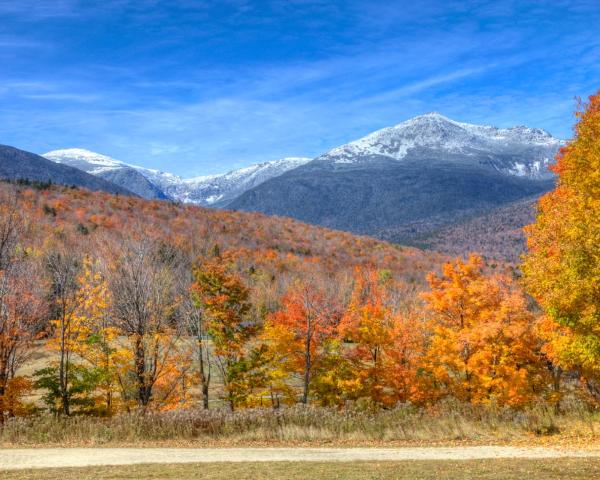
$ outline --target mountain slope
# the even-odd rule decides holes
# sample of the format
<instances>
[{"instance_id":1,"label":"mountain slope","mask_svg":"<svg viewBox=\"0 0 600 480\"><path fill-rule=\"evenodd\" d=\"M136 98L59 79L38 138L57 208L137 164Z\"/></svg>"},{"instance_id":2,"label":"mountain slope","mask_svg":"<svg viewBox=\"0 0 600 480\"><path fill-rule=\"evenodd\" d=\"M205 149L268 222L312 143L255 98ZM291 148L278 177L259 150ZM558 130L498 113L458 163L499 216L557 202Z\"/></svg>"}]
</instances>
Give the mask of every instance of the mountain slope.
<instances>
[{"instance_id":1,"label":"mountain slope","mask_svg":"<svg viewBox=\"0 0 600 480\"><path fill-rule=\"evenodd\" d=\"M246 192L229 204L229 208L288 216L312 223L363 234L369 234L402 242L412 241L440 228L520 199L542 193L553 187L553 174L546 169L562 142L542 130L523 127L505 129L459 123L437 114L428 114L379 131L346 145L333 149L309 163L268 181Z\"/></svg>"},{"instance_id":2,"label":"mountain slope","mask_svg":"<svg viewBox=\"0 0 600 480\"><path fill-rule=\"evenodd\" d=\"M184 204L111 195L103 192L75 191L52 186L43 190L0 182L0 198L13 198L15 191L23 214L37 225L29 232L43 241L58 235L69 244L79 245L81 254L104 255L108 258L123 245L123 241L155 243L163 255L167 252L177 258L176 262L189 262L189 269L199 256L211 255L217 244L221 252L236 251L236 263L249 281L256 285L255 294L271 306L274 296L283 294L293 279L304 278L329 282L334 278L350 280L354 265L374 265L391 270L397 278L405 280L411 287L406 289L413 292L415 283L424 286L426 273L439 267L446 257L433 252L425 252L415 248L398 246L369 237L362 237L291 220L244 212L235 212Z\"/></svg>"},{"instance_id":3,"label":"mountain slope","mask_svg":"<svg viewBox=\"0 0 600 480\"><path fill-rule=\"evenodd\" d=\"M125 187L146 199L168 199L185 203L191 203L206 206L223 206L247 190L256 186L269 179L284 173L308 162L309 158L292 157L262 163L220 174L184 179L174 174L127 164L107 156L83 149L64 149L45 153L44 157L56 162L72 166Z\"/></svg>"},{"instance_id":4,"label":"mountain slope","mask_svg":"<svg viewBox=\"0 0 600 480\"><path fill-rule=\"evenodd\" d=\"M449 226L444 227L414 242L418 247L442 252L452 255L460 255L465 256L472 252L480 252L489 257L514 263L519 262L521 256L526 250L526 242L523 227L534 222L536 206L540 196L535 196L519 200Z\"/></svg>"},{"instance_id":5,"label":"mountain slope","mask_svg":"<svg viewBox=\"0 0 600 480\"><path fill-rule=\"evenodd\" d=\"M83 149L63 149L49 152L44 154L44 157L57 163L67 165L84 171L90 174L104 179L129 190L146 199L167 199L168 197L162 190L150 181L141 173L134 168L122 162L113 159L107 156L99 154Z\"/></svg>"},{"instance_id":6,"label":"mountain slope","mask_svg":"<svg viewBox=\"0 0 600 480\"><path fill-rule=\"evenodd\" d=\"M259 185L268 180L309 162L312 159L300 157L289 157L280 160L270 161L231 171L224 174L199 177L188 179L181 179L177 182L172 182L173 175L169 175L161 185L172 198L185 203L192 203L207 206L224 206L246 191Z\"/></svg>"},{"instance_id":7,"label":"mountain slope","mask_svg":"<svg viewBox=\"0 0 600 480\"><path fill-rule=\"evenodd\" d=\"M57 164L41 156L6 145L0 145L0 178L11 180L24 179L43 182L50 182L65 185L72 185L96 191L102 191L127 195L132 195L131 191L101 178L91 175L71 166Z\"/></svg>"}]
</instances>

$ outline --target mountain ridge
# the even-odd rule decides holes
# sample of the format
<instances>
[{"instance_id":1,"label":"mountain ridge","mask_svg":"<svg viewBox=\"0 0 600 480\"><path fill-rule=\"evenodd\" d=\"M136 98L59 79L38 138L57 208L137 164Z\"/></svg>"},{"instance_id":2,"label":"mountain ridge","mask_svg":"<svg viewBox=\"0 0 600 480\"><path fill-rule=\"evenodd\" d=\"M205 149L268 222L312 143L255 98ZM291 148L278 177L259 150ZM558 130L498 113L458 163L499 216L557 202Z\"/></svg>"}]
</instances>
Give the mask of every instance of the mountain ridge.
<instances>
[{"instance_id":1,"label":"mountain ridge","mask_svg":"<svg viewBox=\"0 0 600 480\"><path fill-rule=\"evenodd\" d=\"M129 164L102 154L79 148L70 148L46 152L43 156L55 162L75 167L123 186L129 185L130 189L144 198L153 199L166 199L186 203L192 203L204 206L222 206L246 190L258 185L263 181L306 163L312 159L303 157L286 157L282 159L264 162L218 174L187 178L183 178L171 173Z\"/></svg>"}]
</instances>

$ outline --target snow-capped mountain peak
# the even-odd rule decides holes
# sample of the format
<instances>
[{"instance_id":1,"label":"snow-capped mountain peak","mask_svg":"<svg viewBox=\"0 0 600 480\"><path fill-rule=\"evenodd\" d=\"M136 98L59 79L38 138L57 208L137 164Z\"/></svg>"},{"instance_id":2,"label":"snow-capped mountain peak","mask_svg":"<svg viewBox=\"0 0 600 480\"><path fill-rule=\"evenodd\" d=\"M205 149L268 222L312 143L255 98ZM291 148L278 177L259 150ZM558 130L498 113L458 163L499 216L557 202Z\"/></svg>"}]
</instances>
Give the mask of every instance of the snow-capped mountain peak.
<instances>
[{"instance_id":1,"label":"snow-capped mountain peak","mask_svg":"<svg viewBox=\"0 0 600 480\"><path fill-rule=\"evenodd\" d=\"M122 162L105 155L93 152L89 150L80 148L69 148L56 150L43 154L44 157L57 163L67 164L67 165L82 169L92 174L109 169L121 168L127 165Z\"/></svg>"},{"instance_id":2,"label":"snow-capped mountain peak","mask_svg":"<svg viewBox=\"0 0 600 480\"><path fill-rule=\"evenodd\" d=\"M542 129L519 126L508 128L500 128L489 125L479 125L460 122L448 118L435 111L406 120L394 126L381 129L352 142L335 148L320 156L319 160L337 163L363 163L373 157L386 157L393 160L413 159L417 156L423 156L426 150L430 156L439 157L443 155L458 155L474 157L484 155L512 156L514 161L498 167L507 174L536 177L552 175L547 170L548 165L563 142Z\"/></svg>"}]
</instances>

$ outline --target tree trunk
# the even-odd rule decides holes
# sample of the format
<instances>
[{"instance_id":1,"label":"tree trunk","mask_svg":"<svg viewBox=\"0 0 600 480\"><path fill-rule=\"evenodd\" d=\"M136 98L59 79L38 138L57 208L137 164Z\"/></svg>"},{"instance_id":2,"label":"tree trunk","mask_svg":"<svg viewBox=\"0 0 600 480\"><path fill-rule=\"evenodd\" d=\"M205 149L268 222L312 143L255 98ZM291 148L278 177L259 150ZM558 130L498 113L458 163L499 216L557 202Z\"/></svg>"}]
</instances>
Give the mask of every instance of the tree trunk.
<instances>
[{"instance_id":1,"label":"tree trunk","mask_svg":"<svg viewBox=\"0 0 600 480\"><path fill-rule=\"evenodd\" d=\"M148 381L146 373L145 351L142 339L138 336L135 342L135 359L136 373L138 385L138 402L139 406L145 408L149 403L151 395L151 386L148 385Z\"/></svg>"},{"instance_id":2,"label":"tree trunk","mask_svg":"<svg viewBox=\"0 0 600 480\"><path fill-rule=\"evenodd\" d=\"M310 337L307 337L305 353L305 363L303 383L303 388L302 403L306 405L308 403L309 391L310 380L311 360L312 362L310 351Z\"/></svg>"},{"instance_id":3,"label":"tree trunk","mask_svg":"<svg viewBox=\"0 0 600 480\"><path fill-rule=\"evenodd\" d=\"M202 336L200 333L197 338L198 354L200 374L200 381L202 394L203 408L205 409L209 409L209 388L211 376L210 369L210 364L205 365L204 356L204 348ZM205 368L208 367L208 373L206 373Z\"/></svg>"},{"instance_id":4,"label":"tree trunk","mask_svg":"<svg viewBox=\"0 0 600 480\"><path fill-rule=\"evenodd\" d=\"M4 399L6 391L5 384L7 383L3 380L5 379L0 379L0 427L4 426L5 420L5 410Z\"/></svg>"},{"instance_id":5,"label":"tree trunk","mask_svg":"<svg viewBox=\"0 0 600 480\"><path fill-rule=\"evenodd\" d=\"M66 332L67 328L66 323L66 315L63 306L63 310L61 322L61 339L60 352L59 375L59 382L62 414L66 416L70 416L70 410L68 388L68 368L69 370L68 354L66 346Z\"/></svg>"}]
</instances>

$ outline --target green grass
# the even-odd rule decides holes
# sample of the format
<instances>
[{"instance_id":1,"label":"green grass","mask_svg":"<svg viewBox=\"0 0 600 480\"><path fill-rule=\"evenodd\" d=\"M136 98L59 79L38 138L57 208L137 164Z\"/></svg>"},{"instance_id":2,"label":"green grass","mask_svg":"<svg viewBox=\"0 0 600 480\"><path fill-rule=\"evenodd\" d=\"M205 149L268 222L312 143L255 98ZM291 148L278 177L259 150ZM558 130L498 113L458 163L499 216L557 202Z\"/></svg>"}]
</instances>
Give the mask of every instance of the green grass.
<instances>
[{"instance_id":1,"label":"green grass","mask_svg":"<svg viewBox=\"0 0 600 480\"><path fill-rule=\"evenodd\" d=\"M286 462L258 463L229 463L161 465L146 465L10 471L0 472L0 477L4 480L81 480L138 479L156 480L171 479L253 480L281 479L348 480L380 479L441 480L491 479L498 480L551 480L555 479L588 480L600 477L600 458L579 458L578 459L447 461L364 462L356 463L308 463Z\"/></svg>"}]
</instances>

